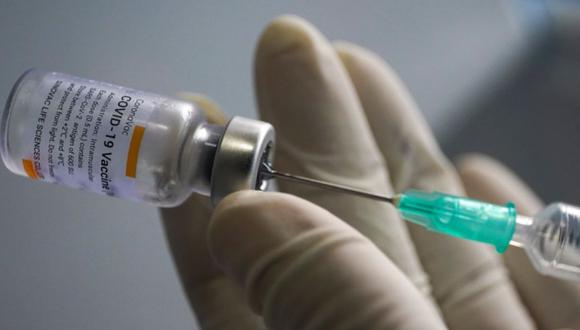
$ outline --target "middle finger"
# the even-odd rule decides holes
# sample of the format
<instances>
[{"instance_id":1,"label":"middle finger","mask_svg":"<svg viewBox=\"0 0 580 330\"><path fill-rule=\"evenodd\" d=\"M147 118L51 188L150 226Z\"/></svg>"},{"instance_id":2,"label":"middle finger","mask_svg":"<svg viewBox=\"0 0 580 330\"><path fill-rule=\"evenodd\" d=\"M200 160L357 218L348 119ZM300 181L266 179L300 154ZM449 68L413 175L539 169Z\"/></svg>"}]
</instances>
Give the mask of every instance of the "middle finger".
<instances>
[{"instance_id":1,"label":"middle finger","mask_svg":"<svg viewBox=\"0 0 580 330\"><path fill-rule=\"evenodd\" d=\"M393 71L375 55L357 46L344 44L339 47L339 51L358 93L372 130L389 167L396 176L393 180L399 192L409 188L416 188L428 191L437 190L460 195L464 192L455 172L440 150L427 125L416 108L408 92ZM475 325L480 328L524 328L533 327L530 318L515 291L497 254L486 246L433 233L415 225L408 225L420 259L432 282L434 296L449 326L453 328L471 328Z\"/></svg>"}]
</instances>

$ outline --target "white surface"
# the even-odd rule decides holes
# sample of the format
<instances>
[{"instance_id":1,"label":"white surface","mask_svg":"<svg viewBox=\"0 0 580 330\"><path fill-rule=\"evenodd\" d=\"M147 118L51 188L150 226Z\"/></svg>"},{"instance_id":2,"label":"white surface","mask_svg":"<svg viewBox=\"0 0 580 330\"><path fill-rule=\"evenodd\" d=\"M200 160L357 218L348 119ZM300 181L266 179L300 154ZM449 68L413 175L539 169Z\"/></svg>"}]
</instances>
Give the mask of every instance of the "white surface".
<instances>
[{"instance_id":1,"label":"white surface","mask_svg":"<svg viewBox=\"0 0 580 330\"><path fill-rule=\"evenodd\" d=\"M234 2L166 1L86 1L0 0L0 101L4 101L14 81L23 70L34 66L167 94L185 90L204 92L216 99L229 114L254 116L252 58L254 44L267 21L281 13L294 13L307 17L331 38L350 40L371 48L389 60L410 87L431 123L442 133L453 114L450 110L471 94L524 43L524 35L499 1L393 1L388 3L365 1L238 1ZM2 165L0 174L0 329L187 329L196 326L178 282L155 209L136 204L36 183L11 175Z\"/></svg>"}]
</instances>

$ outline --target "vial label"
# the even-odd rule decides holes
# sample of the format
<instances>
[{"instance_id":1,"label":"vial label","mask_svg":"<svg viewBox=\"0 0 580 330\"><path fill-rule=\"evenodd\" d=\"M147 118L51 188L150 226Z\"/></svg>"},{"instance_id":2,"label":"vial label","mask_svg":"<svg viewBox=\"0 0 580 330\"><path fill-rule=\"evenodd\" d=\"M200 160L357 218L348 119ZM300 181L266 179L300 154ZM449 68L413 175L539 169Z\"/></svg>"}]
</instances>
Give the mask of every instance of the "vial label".
<instances>
[{"instance_id":1,"label":"vial label","mask_svg":"<svg viewBox=\"0 0 580 330\"><path fill-rule=\"evenodd\" d=\"M55 183L63 184L112 196L133 196L138 172L138 159L142 141L147 132L147 121L151 113L165 98L149 93L145 93L119 86L75 77L59 73L47 73L38 83L26 102L34 115L19 119L29 121L18 126L25 130L23 136L30 136L29 151L22 156L22 166L25 172L30 178ZM19 109L8 109L15 112Z\"/></svg>"}]
</instances>

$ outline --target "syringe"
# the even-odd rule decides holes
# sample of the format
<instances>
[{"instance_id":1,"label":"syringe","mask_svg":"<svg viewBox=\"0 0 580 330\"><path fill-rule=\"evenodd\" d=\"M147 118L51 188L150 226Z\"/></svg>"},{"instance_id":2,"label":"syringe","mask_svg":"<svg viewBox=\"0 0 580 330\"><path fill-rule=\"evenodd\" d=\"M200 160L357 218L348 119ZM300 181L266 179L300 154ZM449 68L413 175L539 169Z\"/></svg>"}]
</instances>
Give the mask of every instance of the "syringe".
<instances>
[{"instance_id":1,"label":"syringe","mask_svg":"<svg viewBox=\"0 0 580 330\"><path fill-rule=\"evenodd\" d=\"M502 253L511 245L523 248L537 271L543 274L563 279L580 281L580 207L554 202L532 217L518 215L514 203L508 203L504 206L484 202L477 200L435 192L426 192L415 190L408 190L392 197L382 196L345 186L277 171L263 163L261 172L265 179L277 178L316 186L321 188L333 190L389 203L396 207L403 219L420 225L432 231L465 239L477 241L493 245L499 253Z\"/></svg>"}]
</instances>

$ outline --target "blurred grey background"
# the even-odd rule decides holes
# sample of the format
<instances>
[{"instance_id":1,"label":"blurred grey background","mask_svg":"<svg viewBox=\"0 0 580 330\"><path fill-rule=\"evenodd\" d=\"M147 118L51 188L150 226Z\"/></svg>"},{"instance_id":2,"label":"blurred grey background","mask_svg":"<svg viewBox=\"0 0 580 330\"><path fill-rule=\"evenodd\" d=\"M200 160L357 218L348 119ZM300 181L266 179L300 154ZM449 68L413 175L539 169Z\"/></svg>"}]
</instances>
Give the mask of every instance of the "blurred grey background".
<instances>
[{"instance_id":1,"label":"blurred grey background","mask_svg":"<svg viewBox=\"0 0 580 330\"><path fill-rule=\"evenodd\" d=\"M205 93L217 100L230 115L255 116L252 75L252 51L261 30L271 18L284 13L300 14L318 26L330 39L345 39L373 49L389 61L408 85L450 157L466 151L482 151L498 157L519 172L547 200L563 200L580 204L580 192L573 183L578 181L578 139L580 96L580 16L577 4L572 1L392 1L212 1L180 0L156 1L0 0L0 103L5 100L14 81L28 67L39 67L166 94L187 90ZM154 208L51 185L35 183L11 174L2 165L0 175L0 329L191 329L197 326L182 291Z\"/></svg>"}]
</instances>

